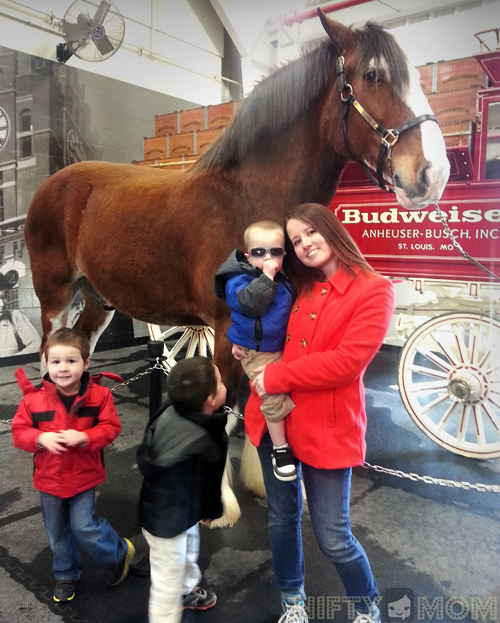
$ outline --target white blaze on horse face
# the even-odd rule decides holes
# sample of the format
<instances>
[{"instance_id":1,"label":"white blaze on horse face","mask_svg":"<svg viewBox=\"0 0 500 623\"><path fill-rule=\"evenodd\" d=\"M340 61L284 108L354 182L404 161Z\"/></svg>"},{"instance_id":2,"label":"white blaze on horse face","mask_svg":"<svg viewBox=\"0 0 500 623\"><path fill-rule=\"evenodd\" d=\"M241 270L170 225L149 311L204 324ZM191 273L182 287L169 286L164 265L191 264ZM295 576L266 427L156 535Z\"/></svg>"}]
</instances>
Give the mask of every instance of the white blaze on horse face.
<instances>
[{"instance_id":1,"label":"white blaze on horse face","mask_svg":"<svg viewBox=\"0 0 500 623\"><path fill-rule=\"evenodd\" d=\"M422 150L428 166L425 172L428 184L427 192L424 196L408 197L404 189L396 187L396 195L399 203L407 209L420 209L433 202L437 201L441 196L450 174L450 164L446 154L446 148L441 131L437 123L433 121L425 121L419 125L422 138ZM434 114L420 86L420 77L417 69L409 66L410 80L410 86L406 101L407 106L411 109L415 117L425 114Z\"/></svg>"}]
</instances>

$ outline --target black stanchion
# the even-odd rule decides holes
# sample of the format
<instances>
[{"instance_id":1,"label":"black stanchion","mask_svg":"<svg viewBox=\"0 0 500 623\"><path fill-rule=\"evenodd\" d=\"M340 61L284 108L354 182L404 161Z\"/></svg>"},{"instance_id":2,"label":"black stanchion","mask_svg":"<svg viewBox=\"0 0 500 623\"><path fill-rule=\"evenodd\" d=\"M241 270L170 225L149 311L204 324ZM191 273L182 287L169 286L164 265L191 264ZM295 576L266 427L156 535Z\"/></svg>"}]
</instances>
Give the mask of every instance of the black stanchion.
<instances>
[{"instance_id":1,"label":"black stanchion","mask_svg":"<svg viewBox=\"0 0 500 623\"><path fill-rule=\"evenodd\" d=\"M134 545L136 553L130 565L130 572L135 575L146 577L150 576L149 553L149 547L142 533L134 536L131 540ZM151 372L150 376L149 395L149 423L152 422L162 403L162 383L164 375L164 371L159 367L155 367ZM148 341L147 347L149 356L145 358L153 367L156 363L160 363L167 358L163 356L164 342L157 340Z\"/></svg>"},{"instance_id":2,"label":"black stanchion","mask_svg":"<svg viewBox=\"0 0 500 623\"><path fill-rule=\"evenodd\" d=\"M164 371L158 367L153 369L150 375L149 402L149 422L151 423L162 403L162 382L164 375ZM163 354L164 345L163 341L153 340L148 342L147 346L148 350L148 357L145 359L153 365L159 363L167 359Z\"/></svg>"}]
</instances>

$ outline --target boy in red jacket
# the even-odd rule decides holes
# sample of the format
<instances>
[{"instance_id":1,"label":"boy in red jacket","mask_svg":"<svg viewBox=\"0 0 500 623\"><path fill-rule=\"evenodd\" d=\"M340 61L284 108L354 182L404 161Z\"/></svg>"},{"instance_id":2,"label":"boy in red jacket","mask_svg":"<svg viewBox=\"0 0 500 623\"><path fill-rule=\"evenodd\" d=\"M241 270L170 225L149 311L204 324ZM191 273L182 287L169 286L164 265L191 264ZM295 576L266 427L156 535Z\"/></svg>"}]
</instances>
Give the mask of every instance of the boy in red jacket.
<instances>
[{"instance_id":1,"label":"boy in red jacket","mask_svg":"<svg viewBox=\"0 0 500 623\"><path fill-rule=\"evenodd\" d=\"M66 602L74 599L76 583L84 570L77 546L81 547L101 566L110 571L112 585L120 584L127 576L129 564L135 553L133 545L126 539L120 537L105 519L94 515L95 487L105 480L103 450L120 434L122 427L109 389L99 385L99 377L92 379L87 371L90 363L90 343L86 336L76 330L63 328L57 331L48 339L43 352L48 370L41 389L35 389L21 367L16 373L16 378L25 395L13 420L12 429L15 447L34 453L34 487L40 491L42 513L50 548L54 556L53 570L56 581L54 596L55 602Z\"/></svg>"}]
</instances>

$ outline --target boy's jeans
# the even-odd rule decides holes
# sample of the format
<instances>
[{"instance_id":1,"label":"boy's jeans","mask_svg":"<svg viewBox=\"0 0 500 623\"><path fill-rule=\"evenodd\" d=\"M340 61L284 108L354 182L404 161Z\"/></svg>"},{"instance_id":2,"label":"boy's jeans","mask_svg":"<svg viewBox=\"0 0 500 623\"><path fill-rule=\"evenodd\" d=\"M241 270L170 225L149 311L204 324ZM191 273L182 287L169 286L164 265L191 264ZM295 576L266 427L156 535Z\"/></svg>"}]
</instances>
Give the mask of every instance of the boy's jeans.
<instances>
[{"instance_id":1,"label":"boy's jeans","mask_svg":"<svg viewBox=\"0 0 500 623\"><path fill-rule=\"evenodd\" d=\"M274 478L270 453L273 446L266 432L258 448L267 493L269 532L277 587L284 594L304 594L304 564L301 535L302 496L301 485L301 471L304 481L312 526L319 545L326 558L332 562L344 585L347 596L374 599L378 596L378 590L365 552L350 530L349 504L351 469L317 469L303 463L297 468L298 480L285 482ZM366 602L360 600L356 607L361 611L367 610Z\"/></svg>"},{"instance_id":2,"label":"boy's jeans","mask_svg":"<svg viewBox=\"0 0 500 623\"><path fill-rule=\"evenodd\" d=\"M83 569L81 558L77 548L78 545L91 556L98 565L111 570L123 559L127 552L128 547L124 539L119 537L115 531L106 520L94 514L95 488L88 490L70 498L60 498L40 491L43 518L49 542L49 546L54 556L53 571L56 580L67 580L76 581L81 576Z\"/></svg>"}]
</instances>

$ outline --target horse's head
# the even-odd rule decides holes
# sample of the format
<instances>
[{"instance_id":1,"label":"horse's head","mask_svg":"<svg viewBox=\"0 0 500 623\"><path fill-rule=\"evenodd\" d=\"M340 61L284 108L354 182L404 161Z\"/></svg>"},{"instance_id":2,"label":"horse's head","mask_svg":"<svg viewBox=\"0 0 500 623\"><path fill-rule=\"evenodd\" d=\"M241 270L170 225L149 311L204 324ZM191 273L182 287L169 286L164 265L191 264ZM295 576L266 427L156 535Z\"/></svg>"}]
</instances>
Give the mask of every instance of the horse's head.
<instances>
[{"instance_id":1,"label":"horse's head","mask_svg":"<svg viewBox=\"0 0 500 623\"><path fill-rule=\"evenodd\" d=\"M392 36L376 25L370 24L359 30L353 30L328 18L318 9L324 28L336 47L340 58L336 66L338 87L332 89L328 98L342 99L344 113L344 144L349 157L367 164L372 170L378 170L379 183L383 184L382 176L394 185L399 203L407 209L419 209L440 198L449 176L450 168L443 137L426 99L419 85L418 71L410 66L406 57Z\"/></svg>"}]
</instances>

